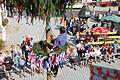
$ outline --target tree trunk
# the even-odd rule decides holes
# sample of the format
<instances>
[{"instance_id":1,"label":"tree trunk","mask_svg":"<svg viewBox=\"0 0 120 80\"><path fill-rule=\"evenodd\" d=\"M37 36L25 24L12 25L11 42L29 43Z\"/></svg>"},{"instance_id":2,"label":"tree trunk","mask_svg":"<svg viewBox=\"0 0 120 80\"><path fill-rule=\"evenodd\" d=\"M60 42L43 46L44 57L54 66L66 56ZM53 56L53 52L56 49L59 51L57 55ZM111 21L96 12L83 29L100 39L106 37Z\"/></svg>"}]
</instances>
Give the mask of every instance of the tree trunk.
<instances>
[{"instance_id":1,"label":"tree trunk","mask_svg":"<svg viewBox=\"0 0 120 80\"><path fill-rule=\"evenodd\" d=\"M6 41L6 30L4 26L3 28L2 22L4 17L3 13L4 14L0 6L0 25L1 35L1 39L4 41Z\"/></svg>"}]
</instances>

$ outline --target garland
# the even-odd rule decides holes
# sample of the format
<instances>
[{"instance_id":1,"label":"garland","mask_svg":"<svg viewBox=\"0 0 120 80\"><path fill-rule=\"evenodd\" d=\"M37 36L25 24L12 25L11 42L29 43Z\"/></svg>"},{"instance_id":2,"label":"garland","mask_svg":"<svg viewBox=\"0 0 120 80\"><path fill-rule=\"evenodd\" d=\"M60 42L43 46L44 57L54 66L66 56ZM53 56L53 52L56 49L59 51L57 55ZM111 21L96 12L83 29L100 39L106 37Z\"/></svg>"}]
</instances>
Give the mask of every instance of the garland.
<instances>
[{"instance_id":1,"label":"garland","mask_svg":"<svg viewBox=\"0 0 120 80\"><path fill-rule=\"evenodd\" d=\"M76 3L74 2L78 0L2 0L3 4L4 3L12 9L14 8L12 7L15 7L19 14L19 17L21 17L24 10L25 10L27 15L31 16L31 23L33 23L33 18L39 17L37 18L39 19L43 19L43 17L45 17L44 20L46 20L48 23L50 20L51 19L46 19L48 15L50 17L56 16L56 12L58 14L57 16L61 15L65 15L64 14L66 10L67 2L69 5L73 5L73 3ZM20 18L18 18L18 23L20 20ZM46 17L46 13L48 14Z\"/></svg>"}]
</instances>

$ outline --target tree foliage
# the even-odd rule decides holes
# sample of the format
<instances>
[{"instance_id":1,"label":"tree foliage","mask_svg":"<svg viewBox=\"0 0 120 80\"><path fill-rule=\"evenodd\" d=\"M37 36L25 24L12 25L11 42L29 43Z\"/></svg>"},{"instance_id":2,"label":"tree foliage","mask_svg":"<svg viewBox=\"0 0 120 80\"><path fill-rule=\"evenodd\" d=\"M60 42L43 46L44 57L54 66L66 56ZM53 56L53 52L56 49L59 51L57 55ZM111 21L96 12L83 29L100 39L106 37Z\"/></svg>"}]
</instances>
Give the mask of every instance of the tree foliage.
<instances>
[{"instance_id":1,"label":"tree foliage","mask_svg":"<svg viewBox=\"0 0 120 80\"><path fill-rule=\"evenodd\" d=\"M68 5L72 5L76 1L78 0L2 0L2 2L6 4L6 5L12 9L15 7L17 10L19 14L19 17L22 16L23 11L25 10L25 11L27 15L27 16L31 16L31 20L34 20L32 19L38 17L39 19L43 18L41 19L46 19L46 17L49 22L50 18L50 17L55 16L63 15L64 14L66 10L66 6Z\"/></svg>"}]
</instances>

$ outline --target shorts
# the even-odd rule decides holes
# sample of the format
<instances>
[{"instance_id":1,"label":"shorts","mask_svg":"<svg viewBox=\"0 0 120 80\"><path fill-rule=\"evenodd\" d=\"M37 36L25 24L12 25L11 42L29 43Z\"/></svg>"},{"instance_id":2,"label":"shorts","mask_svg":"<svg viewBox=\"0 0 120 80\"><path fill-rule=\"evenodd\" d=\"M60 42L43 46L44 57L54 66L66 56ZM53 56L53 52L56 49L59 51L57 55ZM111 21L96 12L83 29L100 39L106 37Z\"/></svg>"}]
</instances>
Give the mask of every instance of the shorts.
<instances>
[{"instance_id":1,"label":"shorts","mask_svg":"<svg viewBox=\"0 0 120 80\"><path fill-rule=\"evenodd\" d=\"M23 65L24 66L19 66L20 71L24 72L25 70L25 66Z\"/></svg>"},{"instance_id":2,"label":"shorts","mask_svg":"<svg viewBox=\"0 0 120 80\"><path fill-rule=\"evenodd\" d=\"M36 65L35 64L31 64L31 69L36 67Z\"/></svg>"}]
</instances>

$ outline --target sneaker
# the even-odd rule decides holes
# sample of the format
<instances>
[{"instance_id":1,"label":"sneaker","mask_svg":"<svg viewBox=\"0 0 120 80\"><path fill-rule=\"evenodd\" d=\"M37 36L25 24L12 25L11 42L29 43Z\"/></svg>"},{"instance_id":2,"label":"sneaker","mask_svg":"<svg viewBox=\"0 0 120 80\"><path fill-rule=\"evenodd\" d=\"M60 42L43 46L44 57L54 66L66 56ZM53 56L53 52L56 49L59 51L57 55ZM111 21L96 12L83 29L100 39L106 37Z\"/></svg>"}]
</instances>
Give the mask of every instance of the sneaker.
<instances>
[{"instance_id":1,"label":"sneaker","mask_svg":"<svg viewBox=\"0 0 120 80\"><path fill-rule=\"evenodd\" d=\"M111 64L111 62L107 62L110 64Z\"/></svg>"}]
</instances>

